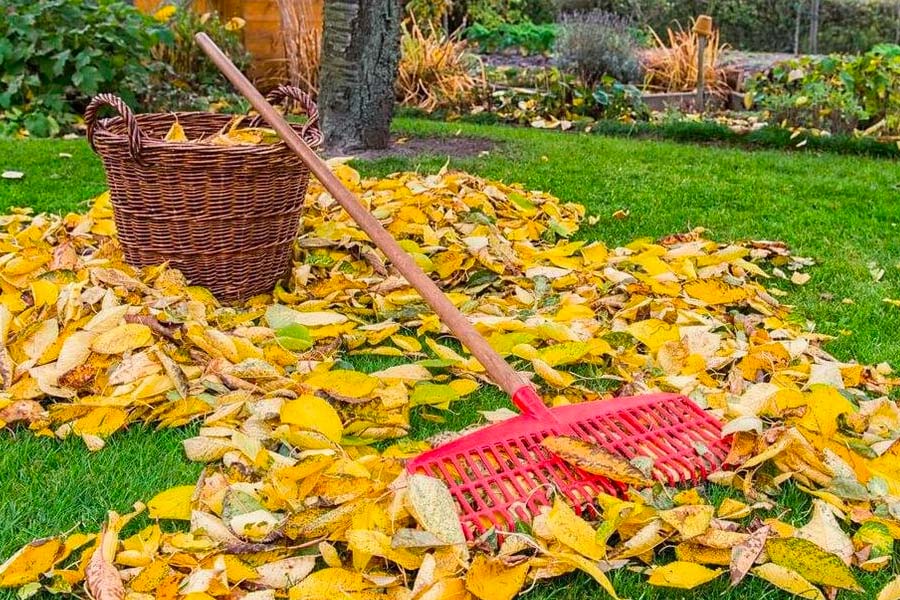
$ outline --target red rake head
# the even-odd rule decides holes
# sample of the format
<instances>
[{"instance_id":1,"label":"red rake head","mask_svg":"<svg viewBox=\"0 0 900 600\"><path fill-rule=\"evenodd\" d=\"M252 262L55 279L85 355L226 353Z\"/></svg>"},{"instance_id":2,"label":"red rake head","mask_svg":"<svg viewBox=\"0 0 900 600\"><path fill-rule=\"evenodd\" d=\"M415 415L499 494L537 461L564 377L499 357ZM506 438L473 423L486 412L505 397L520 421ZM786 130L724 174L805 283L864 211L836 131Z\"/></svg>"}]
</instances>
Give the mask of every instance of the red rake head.
<instances>
[{"instance_id":1,"label":"red rake head","mask_svg":"<svg viewBox=\"0 0 900 600\"><path fill-rule=\"evenodd\" d=\"M552 454L541 445L543 438L554 435L572 435L600 445L607 451L629 459L646 457L653 460L653 478L669 485L699 481L721 466L729 448L728 440L721 439L721 424L685 396L672 394L653 394L557 407L551 410L552 418L543 419L523 415L484 428L423 454L408 463L408 470L436 477L445 481L461 510L461 522L469 540L492 527L502 531L512 531L518 521L529 523L542 506L550 505L553 490L562 493L579 513L593 510L593 500L599 492L622 496L626 488L622 484L575 468Z\"/></svg>"}]
</instances>

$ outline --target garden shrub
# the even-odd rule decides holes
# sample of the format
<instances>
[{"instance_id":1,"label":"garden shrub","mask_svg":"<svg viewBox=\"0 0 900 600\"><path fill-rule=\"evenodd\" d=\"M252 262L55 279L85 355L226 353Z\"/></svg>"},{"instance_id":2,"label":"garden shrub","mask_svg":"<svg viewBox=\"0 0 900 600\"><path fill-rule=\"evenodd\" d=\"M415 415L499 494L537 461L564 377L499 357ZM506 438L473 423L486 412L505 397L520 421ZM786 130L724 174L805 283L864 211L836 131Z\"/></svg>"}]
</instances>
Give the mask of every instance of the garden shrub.
<instances>
[{"instance_id":1,"label":"garden shrub","mask_svg":"<svg viewBox=\"0 0 900 600\"><path fill-rule=\"evenodd\" d=\"M647 119L650 114L639 89L632 85L624 84L607 75L594 84L585 84L571 74L555 69L543 69L523 74L517 71L509 74L511 86L499 89L492 94L492 109L501 119L523 124L532 123L538 119L564 120L571 121L605 119L631 121ZM527 83L522 77L527 77L527 81L532 87L522 87L516 84Z\"/></svg>"},{"instance_id":2,"label":"garden shrub","mask_svg":"<svg viewBox=\"0 0 900 600\"><path fill-rule=\"evenodd\" d=\"M822 58L807 57L786 61L775 66L767 73L757 75L748 83L748 92L755 103L772 114L776 120L786 120L789 125L822 128L837 132L851 131L859 125L866 127L876 125L885 133L896 135L900 132L900 46L884 44L875 47L867 53L857 56L834 55Z\"/></svg>"},{"instance_id":3,"label":"garden shrub","mask_svg":"<svg viewBox=\"0 0 900 600\"><path fill-rule=\"evenodd\" d=\"M244 20L236 17L224 22L214 13L199 14L187 8L177 10L165 21L170 35L152 48L152 55L158 61L157 70L148 83L148 88L141 96L141 107L146 111L207 110L214 108L235 108L244 105L242 97L232 90L220 72L194 41L193 36L200 31L206 32L242 71L250 64L250 56L242 44L238 32L244 25Z\"/></svg>"},{"instance_id":4,"label":"garden shrub","mask_svg":"<svg viewBox=\"0 0 900 600\"><path fill-rule=\"evenodd\" d=\"M493 28L486 27L480 23L476 23L466 29L464 33L465 39L472 43L477 44L480 52L500 52L510 50L516 50L523 54L544 54L550 52L554 47L557 36L557 26L553 24L544 24L536 25L531 23L509 24L505 23Z\"/></svg>"},{"instance_id":5,"label":"garden shrub","mask_svg":"<svg viewBox=\"0 0 900 600\"><path fill-rule=\"evenodd\" d=\"M454 31L478 23L490 29L506 24L516 24L531 23L535 24L552 23L556 16L555 0L405 0L406 11L413 13L421 26L428 22L438 25L446 25L445 32Z\"/></svg>"},{"instance_id":6,"label":"garden shrub","mask_svg":"<svg viewBox=\"0 0 900 600\"><path fill-rule=\"evenodd\" d=\"M115 91L131 104L137 101L137 94L149 79L151 71L150 49L157 44L171 39L167 29L123 2L111 0L5 0L0 13L0 69L2 73L0 97L0 134L12 134L23 128L37 136L54 135L75 122L90 96L102 91Z\"/></svg>"},{"instance_id":7,"label":"garden shrub","mask_svg":"<svg viewBox=\"0 0 900 600\"><path fill-rule=\"evenodd\" d=\"M0 135L14 135L24 131L36 137L51 136L70 129L77 123L91 97L100 92L114 92L138 110L205 109L226 94L227 84L193 42L192 35L201 29L208 32L242 66L246 64L246 53L239 45L238 38L213 16L196 16L188 10L167 9L158 13L160 20L143 14L131 5L115 0L5 0L0 12Z\"/></svg>"},{"instance_id":8,"label":"garden shrub","mask_svg":"<svg viewBox=\"0 0 900 600\"><path fill-rule=\"evenodd\" d=\"M580 79L589 85L597 83L606 75L623 82L630 83L640 80L640 67L638 59L638 45L631 33L627 20L607 12L595 10L583 13L571 13L563 15L560 20L560 30L556 48L556 60L561 68L577 74Z\"/></svg>"}]
</instances>

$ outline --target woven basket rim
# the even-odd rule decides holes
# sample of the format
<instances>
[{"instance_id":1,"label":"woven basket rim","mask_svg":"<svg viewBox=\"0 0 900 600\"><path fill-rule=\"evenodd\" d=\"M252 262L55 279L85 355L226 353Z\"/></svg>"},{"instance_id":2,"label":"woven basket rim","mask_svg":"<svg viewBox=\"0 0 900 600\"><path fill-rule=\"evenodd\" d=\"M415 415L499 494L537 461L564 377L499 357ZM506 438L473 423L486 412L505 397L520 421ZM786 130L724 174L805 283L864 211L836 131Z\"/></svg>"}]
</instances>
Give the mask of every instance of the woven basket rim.
<instances>
[{"instance_id":1,"label":"woven basket rim","mask_svg":"<svg viewBox=\"0 0 900 600\"><path fill-rule=\"evenodd\" d=\"M289 150L283 140L279 138L277 142L272 144L235 145L231 146L199 143L194 141L182 142L170 142L141 133L141 146L143 152L157 150L183 152L193 154L200 152L212 154L235 155L249 154L254 155L282 154ZM96 145L120 145L128 148L129 140L127 133L114 133L109 127L120 127L123 132L127 131L125 119L119 115L97 120L98 126L93 135ZM139 125L144 120L172 117L176 120L185 119L220 117L227 117L229 120L238 114L215 113L202 111L182 111L166 113L143 113L134 115ZM305 135L302 140L314 150L321 146L321 138ZM300 135L304 124L291 123L291 127ZM222 128L210 128L210 135L218 134ZM244 116L248 121L255 117Z\"/></svg>"}]
</instances>

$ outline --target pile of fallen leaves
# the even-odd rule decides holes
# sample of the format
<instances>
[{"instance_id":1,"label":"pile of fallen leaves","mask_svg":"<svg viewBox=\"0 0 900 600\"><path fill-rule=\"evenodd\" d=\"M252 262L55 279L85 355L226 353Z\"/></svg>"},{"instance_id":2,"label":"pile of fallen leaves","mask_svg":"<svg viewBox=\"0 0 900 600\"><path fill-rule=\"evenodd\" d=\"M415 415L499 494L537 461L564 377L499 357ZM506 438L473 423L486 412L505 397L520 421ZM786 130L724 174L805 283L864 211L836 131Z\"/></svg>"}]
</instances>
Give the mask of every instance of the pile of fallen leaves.
<instances>
[{"instance_id":1,"label":"pile of fallen leaves","mask_svg":"<svg viewBox=\"0 0 900 600\"><path fill-rule=\"evenodd\" d=\"M728 573L734 585L750 575L807 598L832 597L838 589L859 590L858 572L888 568L900 530L900 412L888 395L896 382L889 367L837 362L820 347L824 339L777 300L786 285L805 283L807 262L774 241L716 244L696 232L616 247L571 240L585 211L546 195L452 171L424 177L410 172L366 181L345 164L332 163L336 172L501 353L529 374L553 406L658 390L684 393L723 420L734 440L727 467L709 479L737 491L715 507L703 488L673 490L628 476L653 465L625 463L619 480L634 482L626 497L599 496L597 521L587 521L560 500L512 532L493 531L467 543L450 493L438 479L405 473L404 459L429 447L410 431L410 413L435 421L488 381L480 364L450 339L437 319L323 189L313 184L289 283L240 307L221 306L210 294L164 266L137 271L122 263L107 196L100 196L87 213L56 217L16 211L0 218L0 380L0 425L27 427L37 435L79 438L98 451L107 437L137 420L171 428L200 420L199 434L183 443L189 459L209 464L196 484L167 489L123 517L113 512L101 533L70 532L30 543L0 566L0 587L19 587L23 598L42 590L75 594L83 584L95 600L376 598L506 600L539 581L581 569L614 596L607 572L616 568L646 572L649 584L690 589ZM814 499L812 517L802 528L790 525L776 499L788 483ZM156 523L122 540L121 528L145 507L151 518L183 520L186 528L169 534ZM367 374L352 367L357 355L378 355L391 366ZM900 598L900 581L885 588L881 600ZM489 419L508 417L508 411L491 411Z\"/></svg>"}]
</instances>

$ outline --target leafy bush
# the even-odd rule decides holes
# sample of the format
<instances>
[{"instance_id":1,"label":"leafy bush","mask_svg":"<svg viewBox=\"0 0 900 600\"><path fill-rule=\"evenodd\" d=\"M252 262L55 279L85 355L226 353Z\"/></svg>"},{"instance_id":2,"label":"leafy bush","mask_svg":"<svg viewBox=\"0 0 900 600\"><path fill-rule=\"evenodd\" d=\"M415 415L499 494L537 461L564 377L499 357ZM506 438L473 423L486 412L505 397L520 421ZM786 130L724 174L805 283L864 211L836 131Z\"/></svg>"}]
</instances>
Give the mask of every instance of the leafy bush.
<instances>
[{"instance_id":1,"label":"leafy bush","mask_svg":"<svg viewBox=\"0 0 900 600\"><path fill-rule=\"evenodd\" d=\"M481 23L488 27L495 27L505 23L513 24L522 23L542 23L553 22L555 15L555 8L553 0L454 0L452 4L451 13L459 25L464 22L473 23Z\"/></svg>"},{"instance_id":2,"label":"leafy bush","mask_svg":"<svg viewBox=\"0 0 900 600\"><path fill-rule=\"evenodd\" d=\"M212 15L199 15L169 5L158 11L155 18L143 14L132 6L118 0L6 0L0 25L0 70L4 89L0 94L0 135L14 135L25 131L36 137L55 135L76 125L90 98L100 92L114 92L137 109L146 111L205 110L220 104L223 98L229 106L238 102L238 96L227 92L227 83L194 43L192 35L203 29L241 66L247 65L247 56L234 31L241 24L234 20L224 24Z\"/></svg>"},{"instance_id":3,"label":"leafy bush","mask_svg":"<svg viewBox=\"0 0 900 600\"><path fill-rule=\"evenodd\" d=\"M171 39L167 29L123 2L108 0L5 0L0 21L0 71L2 75L0 134L12 134L24 128L36 136L54 135L75 122L90 96L103 91L114 91L121 94L126 101L135 103L137 94L150 78L150 49L157 44Z\"/></svg>"},{"instance_id":4,"label":"leafy bush","mask_svg":"<svg viewBox=\"0 0 900 600\"><path fill-rule=\"evenodd\" d=\"M553 49L557 36L557 27L553 24L546 24L536 25L531 23L511 24L505 23L493 28L489 28L477 23L465 29L464 36L468 41L478 45L480 52L494 52L510 50L516 50L524 54L544 54L549 52Z\"/></svg>"},{"instance_id":5,"label":"leafy bush","mask_svg":"<svg viewBox=\"0 0 900 600\"><path fill-rule=\"evenodd\" d=\"M492 108L503 120L546 127L559 121L573 121L609 119L631 121L648 119L650 113L642 99L641 92L635 86L623 84L606 75L594 85L586 85L571 74L555 69L547 69L526 73L516 71L509 73L510 83L522 83L525 76L534 87L503 87L492 94Z\"/></svg>"},{"instance_id":6,"label":"leafy bush","mask_svg":"<svg viewBox=\"0 0 900 600\"><path fill-rule=\"evenodd\" d=\"M173 11L166 21L169 36L152 47L152 56L157 60L156 71L148 82L147 88L140 96L141 108L148 111L205 110L242 105L244 101L240 95L231 91L228 83L195 42L193 38L198 31L206 32L242 71L249 65L250 55L242 45L238 32L245 25L244 20L236 17L224 22L214 13L198 14L188 8ZM163 11L157 11L158 19Z\"/></svg>"},{"instance_id":7,"label":"leafy bush","mask_svg":"<svg viewBox=\"0 0 900 600\"><path fill-rule=\"evenodd\" d=\"M866 113L859 104L853 94L847 90L829 86L822 82L813 82L803 86L799 91L766 97L759 105L770 115L772 121L791 127L800 127L826 131L834 133L849 133L855 130L860 120L866 117Z\"/></svg>"},{"instance_id":8,"label":"leafy bush","mask_svg":"<svg viewBox=\"0 0 900 600\"><path fill-rule=\"evenodd\" d=\"M758 75L749 82L748 92L755 103L772 113L774 118L787 121L789 125L804 126L840 131L850 131L859 125L866 127L872 126L884 133L894 135L900 134L900 45L879 45L863 55L855 56L834 55L823 58L806 57L782 62L767 73Z\"/></svg>"},{"instance_id":9,"label":"leafy bush","mask_svg":"<svg viewBox=\"0 0 900 600\"><path fill-rule=\"evenodd\" d=\"M556 60L561 68L573 72L583 81L589 85L598 83L606 74L619 81L634 82L640 78L637 43L629 31L629 21L603 11L591 11L586 13L572 13L563 16L560 21L560 33L556 48Z\"/></svg>"}]
</instances>

